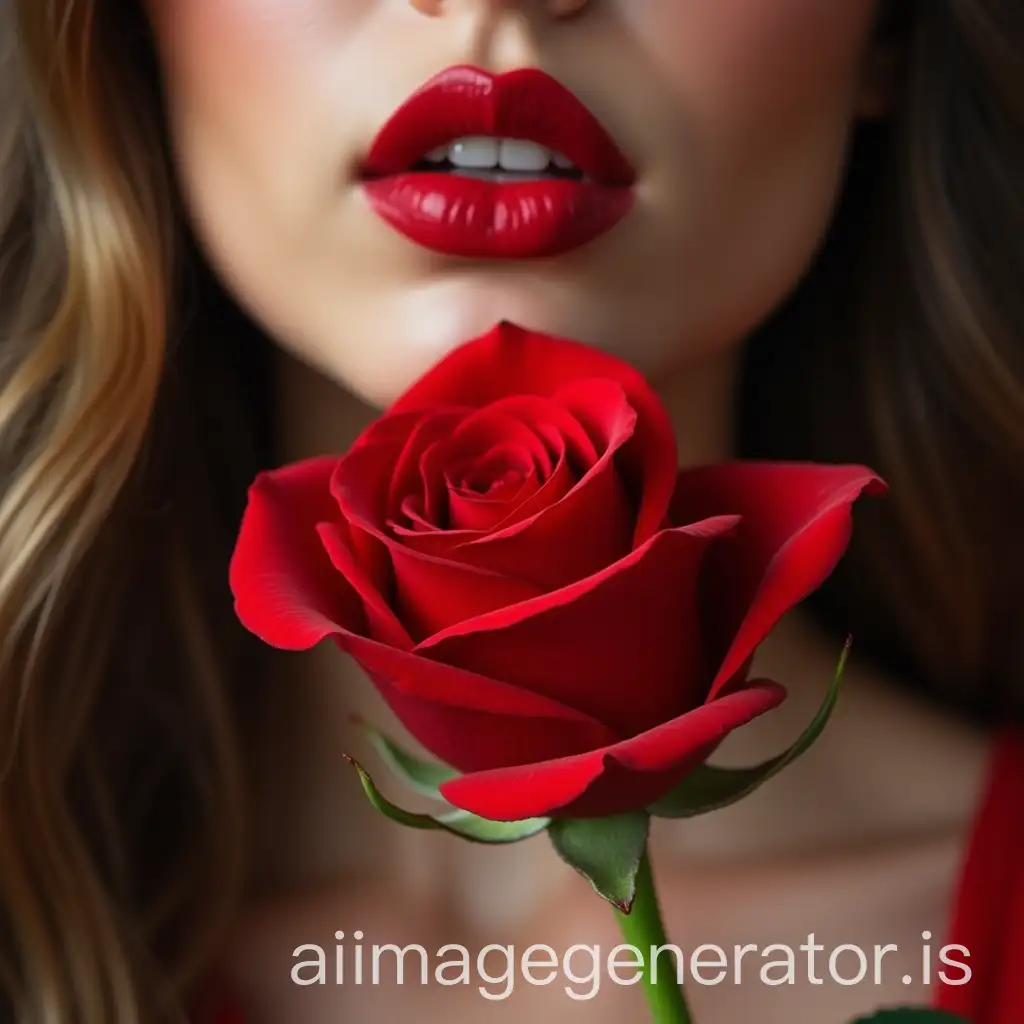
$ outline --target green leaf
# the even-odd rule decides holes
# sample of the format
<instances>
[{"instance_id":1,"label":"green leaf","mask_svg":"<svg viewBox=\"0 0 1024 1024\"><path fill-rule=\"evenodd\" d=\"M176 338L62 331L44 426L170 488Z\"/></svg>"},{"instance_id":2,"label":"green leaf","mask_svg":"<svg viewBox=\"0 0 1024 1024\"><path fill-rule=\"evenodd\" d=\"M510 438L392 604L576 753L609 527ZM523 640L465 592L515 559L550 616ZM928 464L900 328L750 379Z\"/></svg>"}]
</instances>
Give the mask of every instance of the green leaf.
<instances>
[{"instance_id":1,"label":"green leaf","mask_svg":"<svg viewBox=\"0 0 1024 1024\"><path fill-rule=\"evenodd\" d=\"M352 764L371 804L382 814L392 820L407 827L424 830L441 830L470 841L492 845L502 845L516 842L532 837L550 826L550 818L533 818L510 822L500 822L482 818L465 810L457 809L436 816L408 811L392 803L379 791L368 772L354 759L346 755L346 759Z\"/></svg>"},{"instance_id":2,"label":"green leaf","mask_svg":"<svg viewBox=\"0 0 1024 1024\"><path fill-rule=\"evenodd\" d=\"M395 776L415 791L423 795L439 800L444 800L438 788L444 783L458 777L459 773L451 767L435 762L422 761L406 751L381 731L357 716L353 716L353 720L362 728L382 759Z\"/></svg>"},{"instance_id":3,"label":"green leaf","mask_svg":"<svg viewBox=\"0 0 1024 1024\"><path fill-rule=\"evenodd\" d=\"M818 711L809 726L790 748L783 753L757 766L748 768L720 768L705 764L688 774L677 787L650 806L649 812L656 817L680 819L693 817L726 807L748 796L807 751L821 734L835 707L851 644L848 640L841 655L833 681Z\"/></svg>"},{"instance_id":4,"label":"green leaf","mask_svg":"<svg viewBox=\"0 0 1024 1024\"><path fill-rule=\"evenodd\" d=\"M465 810L459 809L439 816L438 820L444 828L466 839L480 843L494 845L514 843L529 838L549 828L552 819L545 817L523 819L516 821L495 821L483 818Z\"/></svg>"},{"instance_id":5,"label":"green leaf","mask_svg":"<svg viewBox=\"0 0 1024 1024\"><path fill-rule=\"evenodd\" d=\"M948 1012L928 1008L914 1007L903 1007L883 1010L871 1015L857 1018L849 1024L971 1024L966 1019Z\"/></svg>"},{"instance_id":6,"label":"green leaf","mask_svg":"<svg viewBox=\"0 0 1024 1024\"><path fill-rule=\"evenodd\" d=\"M549 835L559 856L588 880L597 893L623 913L628 914L635 898L637 875L647 842L650 816L642 811L596 819L556 819L549 827Z\"/></svg>"}]
</instances>

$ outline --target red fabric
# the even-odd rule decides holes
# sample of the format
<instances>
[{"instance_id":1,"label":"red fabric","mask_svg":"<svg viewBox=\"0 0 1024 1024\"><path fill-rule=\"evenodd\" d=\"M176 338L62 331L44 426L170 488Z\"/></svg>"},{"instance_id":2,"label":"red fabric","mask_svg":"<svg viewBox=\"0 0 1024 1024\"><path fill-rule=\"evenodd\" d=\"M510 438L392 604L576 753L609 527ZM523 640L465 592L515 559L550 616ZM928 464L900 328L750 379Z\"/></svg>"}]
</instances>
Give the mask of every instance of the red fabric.
<instances>
[{"instance_id":1,"label":"red fabric","mask_svg":"<svg viewBox=\"0 0 1024 1024\"><path fill-rule=\"evenodd\" d=\"M971 952L967 962L973 972L969 981L961 986L936 985L935 1007L959 1015L972 1024L1022 1024L1024 1020L1024 731L1009 734L998 743L991 767L986 793L975 824L953 912L952 927L946 942L961 944ZM210 1024L246 1024L240 1010L234 1003L227 999L220 1001L209 1018ZM951 977L959 973L950 969Z\"/></svg>"},{"instance_id":2,"label":"red fabric","mask_svg":"<svg viewBox=\"0 0 1024 1024\"><path fill-rule=\"evenodd\" d=\"M246 1024L245 1018L239 1006L227 992L221 991L213 1001L206 1007L205 1014L203 1013L195 1020L195 1024Z\"/></svg>"},{"instance_id":3,"label":"red fabric","mask_svg":"<svg viewBox=\"0 0 1024 1024\"><path fill-rule=\"evenodd\" d=\"M1024 1019L1024 832L1024 730L1005 736L999 744L991 767L987 792L976 822L954 910L949 942L961 944L970 951L971 979L962 986L938 985L935 1006L959 1015L974 1024L1020 1024Z\"/></svg>"}]
</instances>

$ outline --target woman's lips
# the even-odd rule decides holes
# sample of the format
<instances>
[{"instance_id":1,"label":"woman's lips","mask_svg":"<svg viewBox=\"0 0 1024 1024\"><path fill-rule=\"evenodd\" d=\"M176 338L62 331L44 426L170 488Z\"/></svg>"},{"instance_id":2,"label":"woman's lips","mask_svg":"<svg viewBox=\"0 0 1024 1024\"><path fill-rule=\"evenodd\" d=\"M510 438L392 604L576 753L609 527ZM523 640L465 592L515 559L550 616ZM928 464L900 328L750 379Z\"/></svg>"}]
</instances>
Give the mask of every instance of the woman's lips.
<instances>
[{"instance_id":1,"label":"woman's lips","mask_svg":"<svg viewBox=\"0 0 1024 1024\"><path fill-rule=\"evenodd\" d=\"M373 210L392 227L417 244L442 254L473 258L534 258L557 255L581 247L613 228L633 207L636 173L600 122L572 93L548 75L536 69L523 69L497 76L473 67L454 67L431 79L399 108L377 136L362 168L362 184ZM426 154L457 139L482 136L529 141L564 155L579 170L580 177L532 177L509 181L459 173L416 169Z\"/></svg>"}]
</instances>

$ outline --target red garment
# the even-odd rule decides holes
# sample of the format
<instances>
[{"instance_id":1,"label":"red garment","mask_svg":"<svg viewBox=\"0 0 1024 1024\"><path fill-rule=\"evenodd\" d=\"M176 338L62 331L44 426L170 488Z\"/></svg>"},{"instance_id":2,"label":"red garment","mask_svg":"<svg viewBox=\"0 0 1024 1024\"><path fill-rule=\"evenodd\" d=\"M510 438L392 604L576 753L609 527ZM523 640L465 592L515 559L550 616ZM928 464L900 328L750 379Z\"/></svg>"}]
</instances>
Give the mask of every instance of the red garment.
<instances>
[{"instance_id":1,"label":"red garment","mask_svg":"<svg viewBox=\"0 0 1024 1024\"><path fill-rule=\"evenodd\" d=\"M969 957L957 956L967 962L973 974L964 986L937 985L934 1006L958 1015L973 1024L1024 1024L1024 732L1007 735L997 746L991 767L985 796L974 827L954 909L952 927L948 942L960 944L970 951ZM227 1000L216 1007L209 1024L245 1024L243 1016L234 1004Z\"/></svg>"},{"instance_id":2,"label":"red garment","mask_svg":"<svg viewBox=\"0 0 1024 1024\"><path fill-rule=\"evenodd\" d=\"M999 744L992 763L987 791L976 822L954 910L950 942L963 944L970 952L971 979L963 986L939 986L934 1005L957 1014L973 1024L1022 1024L1024 1020L1024 833L1024 731L1006 735Z\"/></svg>"},{"instance_id":3,"label":"red garment","mask_svg":"<svg viewBox=\"0 0 1024 1024\"><path fill-rule=\"evenodd\" d=\"M215 1001L213 1005L209 1006L206 1011L206 1016L201 1016L195 1024L245 1024L245 1019L238 1005L229 996L225 995Z\"/></svg>"},{"instance_id":4,"label":"red garment","mask_svg":"<svg viewBox=\"0 0 1024 1024\"><path fill-rule=\"evenodd\" d=\"M204 1015L200 1016L195 1024L245 1024L245 1019L240 1009L234 1001L225 994L215 1000L213 1004L207 1007Z\"/></svg>"}]
</instances>

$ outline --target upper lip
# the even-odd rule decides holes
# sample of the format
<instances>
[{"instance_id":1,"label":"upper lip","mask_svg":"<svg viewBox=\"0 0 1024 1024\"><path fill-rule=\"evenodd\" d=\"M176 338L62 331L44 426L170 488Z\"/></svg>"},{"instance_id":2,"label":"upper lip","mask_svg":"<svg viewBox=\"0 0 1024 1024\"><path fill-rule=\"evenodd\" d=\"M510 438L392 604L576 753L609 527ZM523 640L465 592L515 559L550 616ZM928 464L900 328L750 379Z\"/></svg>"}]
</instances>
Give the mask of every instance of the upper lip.
<instances>
[{"instance_id":1,"label":"upper lip","mask_svg":"<svg viewBox=\"0 0 1024 1024\"><path fill-rule=\"evenodd\" d=\"M567 88L540 69L526 68L497 75L475 67L456 66L439 73L414 92L387 121L372 144L362 167L363 177L376 178L408 171L430 151L464 136L491 136L531 141L566 156L585 175L599 185L627 187L634 185L637 173L597 117Z\"/></svg>"}]
</instances>

